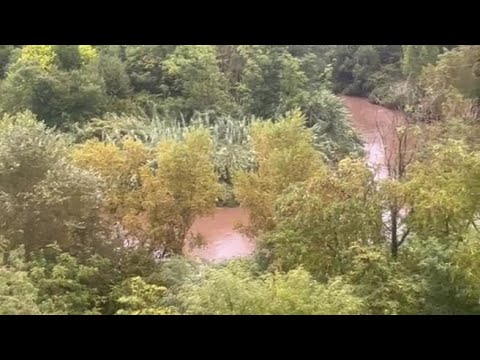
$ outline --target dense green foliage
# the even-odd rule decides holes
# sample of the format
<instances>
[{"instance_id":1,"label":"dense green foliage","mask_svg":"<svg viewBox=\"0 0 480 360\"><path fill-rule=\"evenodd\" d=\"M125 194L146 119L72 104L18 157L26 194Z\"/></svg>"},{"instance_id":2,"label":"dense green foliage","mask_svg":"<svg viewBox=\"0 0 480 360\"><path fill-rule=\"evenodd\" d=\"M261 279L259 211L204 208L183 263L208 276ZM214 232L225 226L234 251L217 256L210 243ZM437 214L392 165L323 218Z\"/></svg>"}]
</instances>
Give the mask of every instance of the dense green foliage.
<instances>
[{"instance_id":1,"label":"dense green foliage","mask_svg":"<svg viewBox=\"0 0 480 360\"><path fill-rule=\"evenodd\" d=\"M62 134L58 134L39 123L29 111L12 116L5 115L0 121L0 234L10 241L12 246L23 245L28 252L48 244L57 242L67 247L81 247L96 241L101 241L101 225L99 210L102 199L101 190L102 185L98 178L93 174L74 166L68 159L68 141Z\"/></svg>"},{"instance_id":2,"label":"dense green foliage","mask_svg":"<svg viewBox=\"0 0 480 360\"><path fill-rule=\"evenodd\" d=\"M230 314L234 315L249 314L283 315L334 314L360 314L364 307L362 300L354 295L352 286L345 284L339 279L335 279L327 284L322 284L315 281L309 273L301 269L295 269L287 273L268 273L258 276L248 263L238 263L233 261L225 266L200 269L198 274L193 278L188 278L177 295L181 300L180 310L187 314Z\"/></svg>"},{"instance_id":3,"label":"dense green foliage","mask_svg":"<svg viewBox=\"0 0 480 360\"><path fill-rule=\"evenodd\" d=\"M480 92L480 46L398 45L101 45L0 45L0 314L116 314L120 315L233 314L480 314L480 237L477 229L480 212L479 102ZM199 245L205 240L190 231L195 221L224 205L243 207L250 215L250 223L240 230L253 237L256 247L254 257L215 263L201 262L190 258L188 249ZM368 97L371 101L403 110L408 122L393 126L391 143L385 143L387 178L377 178L362 158L361 139L350 125L348 111L339 94Z\"/></svg>"}]
</instances>

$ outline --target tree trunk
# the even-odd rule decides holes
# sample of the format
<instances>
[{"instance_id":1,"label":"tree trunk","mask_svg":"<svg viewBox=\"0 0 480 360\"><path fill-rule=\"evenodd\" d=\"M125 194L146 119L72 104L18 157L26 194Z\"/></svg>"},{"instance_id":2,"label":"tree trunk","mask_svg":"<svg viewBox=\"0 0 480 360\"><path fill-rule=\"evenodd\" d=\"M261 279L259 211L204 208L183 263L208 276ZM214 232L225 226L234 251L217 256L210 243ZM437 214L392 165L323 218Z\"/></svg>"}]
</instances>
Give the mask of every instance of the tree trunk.
<instances>
[{"instance_id":1,"label":"tree trunk","mask_svg":"<svg viewBox=\"0 0 480 360\"><path fill-rule=\"evenodd\" d=\"M398 254L398 247L397 220L397 215L398 211L396 209L392 209L390 213L391 215L391 254L393 258L396 258Z\"/></svg>"}]
</instances>

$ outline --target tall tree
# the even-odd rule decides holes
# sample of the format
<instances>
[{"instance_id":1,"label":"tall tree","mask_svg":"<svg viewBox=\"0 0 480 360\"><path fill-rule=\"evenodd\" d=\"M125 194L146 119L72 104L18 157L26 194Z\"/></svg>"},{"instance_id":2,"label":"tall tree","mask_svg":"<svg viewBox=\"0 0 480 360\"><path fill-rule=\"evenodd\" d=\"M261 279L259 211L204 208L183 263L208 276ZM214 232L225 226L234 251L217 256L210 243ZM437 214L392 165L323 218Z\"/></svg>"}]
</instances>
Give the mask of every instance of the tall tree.
<instances>
[{"instance_id":1,"label":"tall tree","mask_svg":"<svg viewBox=\"0 0 480 360\"><path fill-rule=\"evenodd\" d=\"M279 107L284 104L290 104L299 94L305 87L307 83L307 79L300 67L300 62L291 55L284 46L264 45L255 45L251 46L242 46L237 49L244 59L245 65L241 80L238 86L238 90L241 94L241 104L246 112L260 117L269 118L278 114Z\"/></svg>"},{"instance_id":2,"label":"tall tree","mask_svg":"<svg viewBox=\"0 0 480 360\"><path fill-rule=\"evenodd\" d=\"M274 225L273 218L275 202L282 192L294 183L304 181L324 167L319 153L315 150L313 142L313 132L304 126L305 118L298 110L288 114L276 122L257 122L253 123L251 131L253 150L255 154L255 171L237 173L234 179L235 193L239 203L250 211L252 229L254 233L269 229Z\"/></svg>"},{"instance_id":3,"label":"tall tree","mask_svg":"<svg viewBox=\"0 0 480 360\"><path fill-rule=\"evenodd\" d=\"M97 171L104 180L109 184L108 201L109 208L135 237L137 243L162 257L174 254L182 254L188 233L196 217L208 214L214 209L217 199L221 194L221 189L218 183L213 164L213 145L207 131L203 129L188 131L181 140L169 140L160 142L152 158L147 148L138 141L126 140L118 146L91 141L80 147L74 155L75 162L86 169Z\"/></svg>"},{"instance_id":4,"label":"tall tree","mask_svg":"<svg viewBox=\"0 0 480 360\"><path fill-rule=\"evenodd\" d=\"M101 226L98 212L101 201L101 185L95 176L72 165L68 159L68 149L66 140L52 130L46 129L45 125L37 121L31 113L26 112L12 116L5 115L0 121L0 234L10 241L12 248L23 244L27 253L47 244L56 242L63 247L76 249L104 241L100 234Z\"/></svg>"},{"instance_id":5,"label":"tall tree","mask_svg":"<svg viewBox=\"0 0 480 360\"><path fill-rule=\"evenodd\" d=\"M320 172L304 182L292 186L277 199L275 211L275 228L266 234L260 246L260 253L272 268L287 271L301 265L312 274L315 278L325 280L332 276L342 274L351 266L352 258L351 248L355 246L370 246L374 244L381 244L384 239L382 235L381 204L376 193L376 184L373 176L368 167L359 160L345 159L340 162L338 170Z\"/></svg>"},{"instance_id":6,"label":"tall tree","mask_svg":"<svg viewBox=\"0 0 480 360\"><path fill-rule=\"evenodd\" d=\"M216 48L215 46L200 45L190 46L180 45L175 50L163 63L168 74L173 78L175 89L182 102L181 109L191 115L195 111L202 112L208 110L212 110L223 111L227 110L232 106L232 102L229 96L227 79L220 69Z\"/></svg>"},{"instance_id":7,"label":"tall tree","mask_svg":"<svg viewBox=\"0 0 480 360\"><path fill-rule=\"evenodd\" d=\"M10 61L10 57L13 50L14 50L14 46L10 45L0 45L0 79L3 79L7 71L8 66Z\"/></svg>"},{"instance_id":8,"label":"tall tree","mask_svg":"<svg viewBox=\"0 0 480 360\"><path fill-rule=\"evenodd\" d=\"M92 57L95 53L87 51L83 58L80 52L82 64L80 68L69 71L61 70L56 66L57 55L52 45L38 48L23 48L18 60L10 66L8 74L2 85L1 103L4 111L9 112L19 112L27 110L31 110L42 120L52 126L66 127L73 122L83 121L89 118L102 113L106 104L106 97L103 80L98 68L98 64Z\"/></svg>"},{"instance_id":9,"label":"tall tree","mask_svg":"<svg viewBox=\"0 0 480 360\"><path fill-rule=\"evenodd\" d=\"M42 313L37 305L38 299L38 290L35 286L35 284L28 276L27 265L25 261L25 254L23 248L19 248L14 251L5 252L5 249L0 247L0 315L36 315Z\"/></svg>"},{"instance_id":10,"label":"tall tree","mask_svg":"<svg viewBox=\"0 0 480 360\"><path fill-rule=\"evenodd\" d=\"M126 65L126 70L130 78L133 89L137 92L145 92L153 94L159 94L167 97L169 93L169 85L168 80L165 76L165 70L163 66L163 62L174 50L177 45L126 45L120 49L120 54L124 53Z\"/></svg>"},{"instance_id":11,"label":"tall tree","mask_svg":"<svg viewBox=\"0 0 480 360\"><path fill-rule=\"evenodd\" d=\"M439 45L404 45L403 48L402 69L404 74L409 77L417 78L420 74L424 66L435 63L441 50Z\"/></svg>"}]
</instances>

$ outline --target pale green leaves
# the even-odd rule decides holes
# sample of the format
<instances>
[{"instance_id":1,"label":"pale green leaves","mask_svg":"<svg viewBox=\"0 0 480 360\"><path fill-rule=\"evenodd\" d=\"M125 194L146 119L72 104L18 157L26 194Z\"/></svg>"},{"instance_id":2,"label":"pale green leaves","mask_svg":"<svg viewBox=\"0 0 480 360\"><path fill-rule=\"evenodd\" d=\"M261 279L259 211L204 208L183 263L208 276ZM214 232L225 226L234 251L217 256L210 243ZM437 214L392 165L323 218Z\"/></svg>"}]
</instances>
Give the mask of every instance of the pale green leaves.
<instances>
[{"instance_id":1,"label":"pale green leaves","mask_svg":"<svg viewBox=\"0 0 480 360\"><path fill-rule=\"evenodd\" d=\"M199 278L190 280L183 286L178 295L182 305L182 311L188 314L206 314L243 315L247 314L260 315L301 315L324 314L357 314L362 313L364 304L361 300L353 295L352 287L345 284L338 278L327 284L319 284L305 271L301 269L296 269L286 273L270 273L260 276L256 276L247 264L233 262L224 267L203 269Z\"/></svg>"}]
</instances>

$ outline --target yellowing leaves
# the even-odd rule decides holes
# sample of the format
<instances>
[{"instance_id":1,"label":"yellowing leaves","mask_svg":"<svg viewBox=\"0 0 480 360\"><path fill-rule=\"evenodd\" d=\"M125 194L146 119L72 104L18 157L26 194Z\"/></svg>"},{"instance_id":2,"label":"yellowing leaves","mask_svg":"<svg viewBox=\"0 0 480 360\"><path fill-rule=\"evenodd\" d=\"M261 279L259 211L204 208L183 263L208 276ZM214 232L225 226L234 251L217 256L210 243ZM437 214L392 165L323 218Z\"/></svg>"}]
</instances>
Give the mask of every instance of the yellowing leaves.
<instances>
[{"instance_id":1,"label":"yellowing leaves","mask_svg":"<svg viewBox=\"0 0 480 360\"><path fill-rule=\"evenodd\" d=\"M221 194L221 187L218 183L212 160L213 154L213 145L207 130L194 130L186 134L183 141L162 141L153 152L139 141L126 139L118 145L96 141L89 141L76 150L73 155L74 161L81 166L99 173L109 184L108 192L111 208L129 230L142 238L142 242L152 250L161 250L164 255L168 253L181 253L187 233L196 217L206 214L213 210L217 199Z\"/></svg>"},{"instance_id":2,"label":"yellowing leaves","mask_svg":"<svg viewBox=\"0 0 480 360\"><path fill-rule=\"evenodd\" d=\"M95 48L91 45L79 45L78 47L81 59L83 64L87 64L91 62L96 59L97 59L98 55L98 54Z\"/></svg>"},{"instance_id":3,"label":"yellowing leaves","mask_svg":"<svg viewBox=\"0 0 480 360\"><path fill-rule=\"evenodd\" d=\"M292 184L306 180L323 167L320 155L314 148L312 131L305 128L305 118L300 111L292 111L277 122L257 122L252 124L252 145L255 157L257 172L238 172L235 178L235 194L241 205L249 209L252 215L252 226L258 230L271 228L275 200L286 188Z\"/></svg>"},{"instance_id":4,"label":"yellowing leaves","mask_svg":"<svg viewBox=\"0 0 480 360\"><path fill-rule=\"evenodd\" d=\"M142 196L146 206L147 214L151 227L152 240L156 243L157 247L166 248L176 253L181 253L185 238L195 218L209 213L214 210L217 198L221 196L222 187L218 184L212 160L213 154L212 142L206 130L195 130L186 134L184 140L179 142L167 141L162 143L157 147L156 156L157 169L153 171L143 171L142 176L143 187Z\"/></svg>"},{"instance_id":5,"label":"yellowing leaves","mask_svg":"<svg viewBox=\"0 0 480 360\"><path fill-rule=\"evenodd\" d=\"M53 45L27 45L22 48L20 56L19 61L25 63L30 62L34 63L38 65L42 68L47 71L51 69L55 62L56 54Z\"/></svg>"},{"instance_id":6,"label":"yellowing leaves","mask_svg":"<svg viewBox=\"0 0 480 360\"><path fill-rule=\"evenodd\" d=\"M293 185L277 199L275 210L275 228L266 234L265 239L270 252L271 268L289 270L301 264L307 270L319 277L336 274L348 267L350 261L349 248L354 245L371 245L382 241L381 205L376 192L372 174L361 160L344 159L338 170L320 171L306 181Z\"/></svg>"},{"instance_id":7,"label":"yellowing leaves","mask_svg":"<svg viewBox=\"0 0 480 360\"><path fill-rule=\"evenodd\" d=\"M167 289L164 287L153 284L148 284L140 277L133 277L124 281L116 291L123 294L117 300L121 307L116 314L119 315L160 315L173 314L172 310L162 305L162 299Z\"/></svg>"},{"instance_id":8,"label":"yellowing leaves","mask_svg":"<svg viewBox=\"0 0 480 360\"><path fill-rule=\"evenodd\" d=\"M111 143L107 143L96 140L89 140L80 147L80 148L73 152L73 160L80 166L99 173L104 179L112 181L118 177L121 173L125 160L117 146Z\"/></svg>"},{"instance_id":9,"label":"yellowing leaves","mask_svg":"<svg viewBox=\"0 0 480 360\"><path fill-rule=\"evenodd\" d=\"M409 217L409 221L416 231L428 235L437 235L462 234L473 220L475 213L479 210L480 196L479 186L480 158L477 153L470 153L464 142L450 141L445 144L433 146L427 161L412 165L411 173L409 180L405 185L409 207L414 210Z\"/></svg>"}]
</instances>

